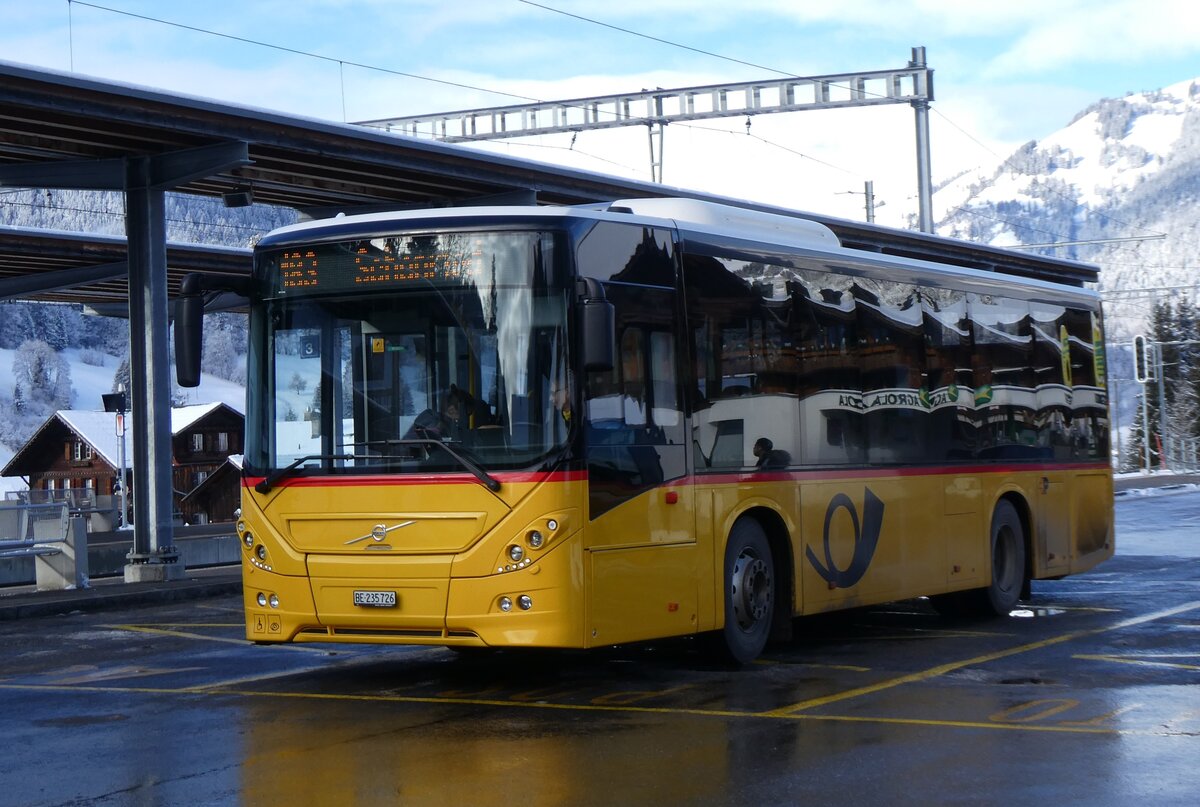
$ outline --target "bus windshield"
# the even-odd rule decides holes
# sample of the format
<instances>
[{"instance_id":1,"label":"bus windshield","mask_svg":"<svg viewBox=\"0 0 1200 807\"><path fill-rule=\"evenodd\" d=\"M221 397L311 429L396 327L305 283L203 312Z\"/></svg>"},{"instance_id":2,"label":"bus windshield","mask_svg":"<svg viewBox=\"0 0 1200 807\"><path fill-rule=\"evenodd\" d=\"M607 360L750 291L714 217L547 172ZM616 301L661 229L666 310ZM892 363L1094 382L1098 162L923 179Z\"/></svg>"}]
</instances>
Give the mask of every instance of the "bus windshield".
<instances>
[{"instance_id":1,"label":"bus windshield","mask_svg":"<svg viewBox=\"0 0 1200 807\"><path fill-rule=\"evenodd\" d=\"M490 471L530 468L558 455L567 443L569 421L553 404L567 384L567 286L554 234L532 232L399 235L347 242L305 244L261 252L255 271L265 295L252 309L247 416L258 421L248 432L246 474L274 478L284 475L468 472L488 481Z\"/></svg>"}]
</instances>

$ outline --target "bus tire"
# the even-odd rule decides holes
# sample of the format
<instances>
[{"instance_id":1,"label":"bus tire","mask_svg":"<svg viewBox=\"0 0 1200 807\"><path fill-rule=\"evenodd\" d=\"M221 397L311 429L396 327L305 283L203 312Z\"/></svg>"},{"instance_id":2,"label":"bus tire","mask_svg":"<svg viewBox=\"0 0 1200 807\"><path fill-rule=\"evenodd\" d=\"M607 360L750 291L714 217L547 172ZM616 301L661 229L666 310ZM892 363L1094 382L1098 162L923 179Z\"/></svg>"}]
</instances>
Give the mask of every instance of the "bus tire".
<instances>
[{"instance_id":1,"label":"bus tire","mask_svg":"<svg viewBox=\"0 0 1200 807\"><path fill-rule=\"evenodd\" d=\"M1022 522L1013 504L1007 500L1001 500L994 510L989 535L990 565L990 581L987 587L931 596L930 601L937 613L948 618L1006 616L1016 606L1026 585L1025 574L1025 543Z\"/></svg>"},{"instance_id":2,"label":"bus tire","mask_svg":"<svg viewBox=\"0 0 1200 807\"><path fill-rule=\"evenodd\" d=\"M988 586L980 591L980 610L989 615L1007 616L1018 603L1025 585L1025 569L1026 555L1024 529L1020 518L1014 505L1009 500L1000 500L993 513L990 532L991 581Z\"/></svg>"},{"instance_id":3,"label":"bus tire","mask_svg":"<svg viewBox=\"0 0 1200 807\"><path fill-rule=\"evenodd\" d=\"M724 557L724 608L723 649L726 656L736 664L747 664L759 656L765 647L771 630L776 588L772 553L764 531L758 522L750 518L743 518L736 522L729 536Z\"/></svg>"}]
</instances>

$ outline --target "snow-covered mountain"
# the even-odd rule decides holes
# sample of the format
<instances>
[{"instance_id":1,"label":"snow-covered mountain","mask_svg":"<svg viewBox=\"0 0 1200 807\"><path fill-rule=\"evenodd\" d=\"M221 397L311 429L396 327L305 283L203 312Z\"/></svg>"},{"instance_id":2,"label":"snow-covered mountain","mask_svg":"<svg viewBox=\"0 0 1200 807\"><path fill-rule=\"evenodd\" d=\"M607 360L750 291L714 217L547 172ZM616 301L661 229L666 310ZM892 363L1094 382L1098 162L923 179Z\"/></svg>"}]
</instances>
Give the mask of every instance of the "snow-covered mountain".
<instances>
[{"instance_id":1,"label":"snow-covered mountain","mask_svg":"<svg viewBox=\"0 0 1200 807\"><path fill-rule=\"evenodd\" d=\"M1101 266L1101 289L1108 294L1110 337L1121 338L1143 328L1152 298L1114 295L1119 290L1193 286L1190 298L1195 301L1200 248L1200 79L1178 83L1160 90L1101 100L1079 113L1065 128L1039 141L1030 141L997 165L960 176L938 187L934 199L939 234L1002 246L1150 237L1146 240L1072 246L1043 251L1048 254L1094 262Z\"/></svg>"}]
</instances>

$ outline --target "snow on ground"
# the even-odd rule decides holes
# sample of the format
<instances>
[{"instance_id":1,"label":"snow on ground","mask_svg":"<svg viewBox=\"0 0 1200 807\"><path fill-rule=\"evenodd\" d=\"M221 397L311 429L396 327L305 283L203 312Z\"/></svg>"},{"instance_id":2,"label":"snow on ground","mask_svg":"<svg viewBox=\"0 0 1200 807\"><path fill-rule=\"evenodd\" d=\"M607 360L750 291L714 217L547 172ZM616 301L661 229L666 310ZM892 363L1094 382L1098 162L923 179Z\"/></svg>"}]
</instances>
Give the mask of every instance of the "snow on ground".
<instances>
[{"instance_id":1,"label":"snow on ground","mask_svg":"<svg viewBox=\"0 0 1200 807\"><path fill-rule=\"evenodd\" d=\"M69 365L74 394L70 409L103 409L101 395L112 391L113 380L121 358L92 349L79 349L71 348L62 352ZM204 374L200 386L194 389L183 389L187 405L224 402L241 412L245 411L245 388L240 384ZM0 348L0 378L8 377L8 383L0 381L0 402L12 401L12 369L15 350ZM84 361L85 354L92 361L100 364L89 364Z\"/></svg>"},{"instance_id":2,"label":"snow on ground","mask_svg":"<svg viewBox=\"0 0 1200 807\"><path fill-rule=\"evenodd\" d=\"M1119 495L1115 502L1116 525L1116 552L1120 555L1143 555L1189 557L1200 557L1200 484L1182 484L1177 486L1134 489Z\"/></svg>"}]
</instances>

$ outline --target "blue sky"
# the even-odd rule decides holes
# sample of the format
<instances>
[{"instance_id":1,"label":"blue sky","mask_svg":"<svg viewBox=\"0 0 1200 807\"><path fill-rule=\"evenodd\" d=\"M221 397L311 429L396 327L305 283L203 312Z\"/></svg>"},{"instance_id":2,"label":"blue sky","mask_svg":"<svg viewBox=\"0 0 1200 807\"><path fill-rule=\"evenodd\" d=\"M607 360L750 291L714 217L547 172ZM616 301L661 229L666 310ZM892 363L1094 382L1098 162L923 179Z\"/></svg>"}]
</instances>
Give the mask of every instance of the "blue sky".
<instances>
[{"instance_id":1,"label":"blue sky","mask_svg":"<svg viewBox=\"0 0 1200 807\"><path fill-rule=\"evenodd\" d=\"M811 75L902 67L916 45L925 46L937 89L931 120L935 182L980 164L995 163L1021 143L1049 135L1093 101L1200 78L1200 10L1192 0L1010 0L1001 3L970 0L639 0L521 2L517 0L209 0L205 2L0 0L0 59L333 120L357 120L513 103L514 98L354 66L358 64L546 100L664 87L756 80L784 73ZM664 179L671 184L859 218L862 183L873 179L883 222L912 210L915 191L913 113L907 106L756 116L748 139L744 118L667 127ZM649 172L646 131L635 129L552 136L487 146L516 156L647 179ZM273 44L277 49L238 41L233 37ZM674 47L645 37L661 38L693 49ZM279 48L320 54L323 60Z\"/></svg>"}]
</instances>

